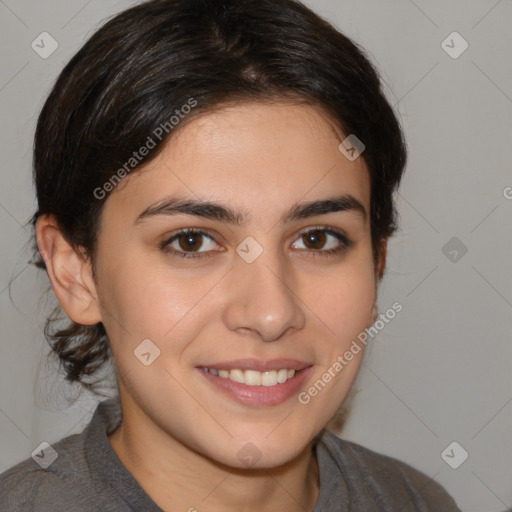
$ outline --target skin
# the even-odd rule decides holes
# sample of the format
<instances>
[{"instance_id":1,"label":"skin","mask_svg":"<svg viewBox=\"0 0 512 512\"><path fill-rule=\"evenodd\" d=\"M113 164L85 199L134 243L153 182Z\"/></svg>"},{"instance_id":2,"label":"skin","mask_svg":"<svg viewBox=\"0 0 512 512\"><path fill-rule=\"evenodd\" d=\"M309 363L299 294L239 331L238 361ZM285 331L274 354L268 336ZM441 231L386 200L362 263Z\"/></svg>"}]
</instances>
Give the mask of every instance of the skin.
<instances>
[{"instance_id":1,"label":"skin","mask_svg":"<svg viewBox=\"0 0 512 512\"><path fill-rule=\"evenodd\" d=\"M369 219L350 211L338 211L281 224L280 217L296 204L350 193L370 211L370 180L362 157L350 162L338 149L341 138L320 109L309 105L243 103L199 116L175 134L158 157L126 178L106 200L99 228L96 279L92 277L90 261L71 250L52 216L39 217L36 228L38 243L54 290L66 314L76 322L87 325L104 322L114 355L124 422L109 438L115 453L148 494L164 510L252 511L313 510L319 494L319 474L311 440L328 422L347 395L359 369L363 350L305 406L295 396L276 406L253 407L238 403L217 390L195 369L199 364L251 357L262 359L289 357L309 362L313 366L301 390L307 390L376 318L377 285L384 269L386 240L382 240L383 258L373 266ZM155 216L135 225L135 218L147 207L171 195L219 202L251 217L244 226L189 215ZM183 228L207 229L213 240L198 237L198 249L210 257L185 259L161 249L159 244ZM352 243L346 250L332 256L322 255L322 243L316 246L300 235L320 225L345 233ZM250 265L237 254L236 247L249 235L263 248L263 253ZM143 339L151 339L161 352L150 366L144 366L133 352ZM250 441L261 456L251 468L246 466L236 453ZM327 249L341 244L331 235L324 241ZM179 251L179 241L171 245Z\"/></svg>"}]
</instances>

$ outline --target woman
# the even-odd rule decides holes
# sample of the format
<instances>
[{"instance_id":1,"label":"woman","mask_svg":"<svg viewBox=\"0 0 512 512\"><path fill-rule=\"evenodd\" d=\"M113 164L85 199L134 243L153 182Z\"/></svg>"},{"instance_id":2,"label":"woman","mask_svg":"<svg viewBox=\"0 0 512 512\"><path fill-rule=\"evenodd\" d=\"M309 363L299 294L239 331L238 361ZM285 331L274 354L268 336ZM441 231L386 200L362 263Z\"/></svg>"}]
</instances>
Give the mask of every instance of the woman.
<instances>
[{"instance_id":1,"label":"woman","mask_svg":"<svg viewBox=\"0 0 512 512\"><path fill-rule=\"evenodd\" d=\"M101 402L84 432L64 439L0 475L0 510L275 511L460 510L440 485L404 463L338 438L324 429L349 392L364 354L363 332L377 318L377 289L384 272L387 240L396 229L392 193L399 185L407 157L400 127L381 90L379 78L360 48L307 8L293 0L154 0L126 10L100 28L63 70L40 114L35 138L34 161L38 208L33 217L40 267L46 270L60 305L72 323L46 333L69 378L91 388L104 362L113 361L120 396Z\"/></svg>"}]
</instances>

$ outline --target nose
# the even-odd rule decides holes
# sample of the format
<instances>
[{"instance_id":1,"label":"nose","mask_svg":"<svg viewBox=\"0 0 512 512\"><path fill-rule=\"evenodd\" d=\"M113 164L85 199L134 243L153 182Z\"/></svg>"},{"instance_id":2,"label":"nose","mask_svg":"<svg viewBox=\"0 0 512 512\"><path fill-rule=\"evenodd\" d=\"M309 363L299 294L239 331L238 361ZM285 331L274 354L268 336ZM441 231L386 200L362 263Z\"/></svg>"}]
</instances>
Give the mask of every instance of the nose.
<instances>
[{"instance_id":1,"label":"nose","mask_svg":"<svg viewBox=\"0 0 512 512\"><path fill-rule=\"evenodd\" d=\"M236 261L233 269L230 273L230 281L227 285L231 293L224 312L224 320L229 329L239 332L249 332L258 336L264 341L274 341L279 339L289 330L299 330L303 328L305 321L305 317L298 291L294 289L293 274L285 262L279 260L277 254L272 256L269 251L265 251L253 263L247 263L241 259Z\"/></svg>"}]
</instances>

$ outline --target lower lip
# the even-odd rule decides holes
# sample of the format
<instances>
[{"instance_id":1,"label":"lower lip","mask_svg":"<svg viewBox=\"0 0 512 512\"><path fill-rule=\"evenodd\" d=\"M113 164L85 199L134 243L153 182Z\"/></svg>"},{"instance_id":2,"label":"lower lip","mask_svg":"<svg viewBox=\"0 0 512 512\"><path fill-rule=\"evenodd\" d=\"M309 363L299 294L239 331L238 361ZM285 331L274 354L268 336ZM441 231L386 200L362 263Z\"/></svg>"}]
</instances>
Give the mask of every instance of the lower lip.
<instances>
[{"instance_id":1,"label":"lower lip","mask_svg":"<svg viewBox=\"0 0 512 512\"><path fill-rule=\"evenodd\" d=\"M228 378L224 378L217 376L205 371L201 368L196 369L217 389L229 396L236 401L245 405L256 406L272 406L279 405L297 394L301 386L308 375L312 367L308 367L296 372L293 378L289 379L284 383L273 386L250 386L232 381Z\"/></svg>"}]
</instances>

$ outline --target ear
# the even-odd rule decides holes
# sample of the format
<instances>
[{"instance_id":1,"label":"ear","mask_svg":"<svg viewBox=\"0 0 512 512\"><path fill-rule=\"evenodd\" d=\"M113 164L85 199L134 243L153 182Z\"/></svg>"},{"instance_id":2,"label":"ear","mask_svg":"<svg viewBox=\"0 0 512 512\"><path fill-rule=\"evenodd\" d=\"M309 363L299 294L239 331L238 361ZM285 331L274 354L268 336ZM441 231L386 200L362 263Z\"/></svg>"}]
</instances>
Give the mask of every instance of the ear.
<instances>
[{"instance_id":1,"label":"ear","mask_svg":"<svg viewBox=\"0 0 512 512\"><path fill-rule=\"evenodd\" d=\"M387 238L382 238L379 243L378 258L375 268L375 288L376 296L377 298L377 293L378 285L382 278L384 273L386 261L387 249ZM369 317L369 325L373 324L377 318L378 310L377 306L375 301Z\"/></svg>"},{"instance_id":2,"label":"ear","mask_svg":"<svg viewBox=\"0 0 512 512\"><path fill-rule=\"evenodd\" d=\"M376 282L380 282L383 276L385 270L386 262L387 250L387 246L388 238L381 238L379 244L378 259L375 270Z\"/></svg>"},{"instance_id":3,"label":"ear","mask_svg":"<svg viewBox=\"0 0 512 512\"><path fill-rule=\"evenodd\" d=\"M92 274L92 267L89 260L76 252L64 237L54 216L45 214L38 218L36 224L36 233L38 248L45 263L52 287L62 308L71 320L81 325L94 325L102 321L96 288Z\"/></svg>"}]
</instances>

